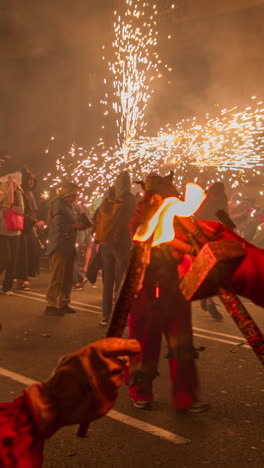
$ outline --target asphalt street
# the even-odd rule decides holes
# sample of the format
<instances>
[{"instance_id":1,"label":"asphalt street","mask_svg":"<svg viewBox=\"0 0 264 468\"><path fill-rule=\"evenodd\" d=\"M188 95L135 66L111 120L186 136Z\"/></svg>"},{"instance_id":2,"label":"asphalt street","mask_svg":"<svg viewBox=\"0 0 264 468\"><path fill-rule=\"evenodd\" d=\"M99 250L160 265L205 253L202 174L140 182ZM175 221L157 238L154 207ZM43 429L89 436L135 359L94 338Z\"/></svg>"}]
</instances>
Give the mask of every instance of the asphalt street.
<instances>
[{"instance_id":1,"label":"asphalt street","mask_svg":"<svg viewBox=\"0 0 264 468\"><path fill-rule=\"evenodd\" d=\"M228 314L216 299L224 318L223 322L215 322L208 313L201 310L199 303L193 304L193 322L196 347L206 347L205 351L201 353L198 363L201 383L201 400L211 405L210 412L198 415L178 415L169 408L169 381L165 342L161 353L160 368L160 377L155 380L155 404L152 411L144 411L134 408L128 398L126 387L122 387L115 409L110 415L91 424L86 439L76 438L76 427L69 427L61 430L46 443L44 468L106 467L129 468L158 466L167 468L234 467L250 467L259 468L264 466L264 429L263 425L264 379L263 367L245 341L239 330ZM96 289L87 284L84 290L72 293L72 304L77 310L77 314L60 317L48 317L43 315L48 274L46 268L42 268L40 277L32 281L30 292L19 292L11 298L0 294L0 321L3 325L0 341L0 401L9 401L16 397L31 380L45 379L55 366L59 357L103 336L106 329L99 325L101 306L101 285L99 281ZM264 312L248 301L243 301L260 327L264 331Z\"/></svg>"}]
</instances>

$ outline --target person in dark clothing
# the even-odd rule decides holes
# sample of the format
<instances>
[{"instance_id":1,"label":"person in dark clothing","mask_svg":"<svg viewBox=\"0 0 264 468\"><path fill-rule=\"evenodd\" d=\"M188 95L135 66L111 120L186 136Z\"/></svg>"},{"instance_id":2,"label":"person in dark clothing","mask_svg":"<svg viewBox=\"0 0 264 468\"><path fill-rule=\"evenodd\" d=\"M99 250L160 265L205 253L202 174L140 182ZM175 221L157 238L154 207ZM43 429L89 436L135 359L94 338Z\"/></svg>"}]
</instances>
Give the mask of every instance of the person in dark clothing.
<instances>
[{"instance_id":1,"label":"person in dark clothing","mask_svg":"<svg viewBox=\"0 0 264 468\"><path fill-rule=\"evenodd\" d=\"M44 225L44 221L38 221L38 209L34 191L36 187L36 178L28 168L24 168L22 171L22 182L24 206L25 206L24 215L24 228L21 234L20 241L20 246L18 255L18 259L16 267L16 289L21 290L29 290L29 277L36 277L39 273L40 245L38 241L38 228Z\"/></svg>"},{"instance_id":2,"label":"person in dark clothing","mask_svg":"<svg viewBox=\"0 0 264 468\"><path fill-rule=\"evenodd\" d=\"M68 182L63 185L59 193L51 203L51 216L46 253L49 257L50 261L51 274L46 297L47 302L47 306L44 312L47 315L63 315L66 313L75 313L75 310L70 307L70 297L73 281L73 273L76 253L75 246L77 230L85 227L76 215L73 205L76 199L79 188L75 183Z\"/></svg>"},{"instance_id":3,"label":"person in dark clothing","mask_svg":"<svg viewBox=\"0 0 264 468\"><path fill-rule=\"evenodd\" d=\"M235 226L229 217L228 212L228 201L227 196L225 192L225 185L221 182L217 182L212 184L206 192L207 196L197 212L195 214L195 218L198 219L214 221L219 221L221 222L231 229L233 229ZM201 300L201 305L202 309L210 313L213 319L217 321L222 321L223 317L212 298L211 298Z\"/></svg>"},{"instance_id":4,"label":"person in dark clothing","mask_svg":"<svg viewBox=\"0 0 264 468\"><path fill-rule=\"evenodd\" d=\"M195 215L196 218L210 220L219 221L218 215L217 215L219 211L224 211L228 214L228 201L227 196L225 192L225 185L221 182L216 182L211 185L206 191L207 197L204 201Z\"/></svg>"},{"instance_id":5,"label":"person in dark clothing","mask_svg":"<svg viewBox=\"0 0 264 468\"><path fill-rule=\"evenodd\" d=\"M128 171L123 171L117 177L113 187L109 192L108 196L103 201L98 210L95 223L96 225L96 240L100 242L100 252L102 261L103 273L103 316L100 325L107 325L111 315L113 302L113 295L117 293L129 262L131 243L132 241L129 226L130 221L136 206L135 197L130 193L131 183Z\"/></svg>"}]
</instances>

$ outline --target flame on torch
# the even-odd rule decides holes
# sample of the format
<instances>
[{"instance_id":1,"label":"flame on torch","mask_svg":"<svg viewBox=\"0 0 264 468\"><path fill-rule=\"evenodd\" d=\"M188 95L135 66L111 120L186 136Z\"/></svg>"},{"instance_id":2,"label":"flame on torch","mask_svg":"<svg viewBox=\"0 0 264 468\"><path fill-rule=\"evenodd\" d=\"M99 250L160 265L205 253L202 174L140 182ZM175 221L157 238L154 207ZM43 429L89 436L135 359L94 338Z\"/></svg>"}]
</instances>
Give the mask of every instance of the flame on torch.
<instances>
[{"instance_id":1,"label":"flame on torch","mask_svg":"<svg viewBox=\"0 0 264 468\"><path fill-rule=\"evenodd\" d=\"M190 217L197 211L206 197L204 190L198 185L193 183L189 183L186 185L185 200L183 201L176 197L169 197L164 199L161 205L152 217L144 224L140 226L133 238L134 241L141 242L146 242L153 234L152 247L154 247L164 243L171 242L174 238L174 217Z\"/></svg>"}]
</instances>

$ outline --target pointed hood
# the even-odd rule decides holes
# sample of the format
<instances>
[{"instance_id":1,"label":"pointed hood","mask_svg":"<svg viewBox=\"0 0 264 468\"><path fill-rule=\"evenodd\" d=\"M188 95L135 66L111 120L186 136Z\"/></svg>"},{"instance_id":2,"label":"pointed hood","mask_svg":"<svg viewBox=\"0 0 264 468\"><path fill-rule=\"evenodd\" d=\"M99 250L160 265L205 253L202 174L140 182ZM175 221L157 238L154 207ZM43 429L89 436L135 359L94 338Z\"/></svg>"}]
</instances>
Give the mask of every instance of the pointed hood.
<instances>
[{"instance_id":1,"label":"pointed hood","mask_svg":"<svg viewBox=\"0 0 264 468\"><path fill-rule=\"evenodd\" d=\"M114 185L115 195L117 198L122 197L125 192L130 192L131 188L131 181L130 176L128 171L124 171L119 174L118 175L115 181Z\"/></svg>"}]
</instances>

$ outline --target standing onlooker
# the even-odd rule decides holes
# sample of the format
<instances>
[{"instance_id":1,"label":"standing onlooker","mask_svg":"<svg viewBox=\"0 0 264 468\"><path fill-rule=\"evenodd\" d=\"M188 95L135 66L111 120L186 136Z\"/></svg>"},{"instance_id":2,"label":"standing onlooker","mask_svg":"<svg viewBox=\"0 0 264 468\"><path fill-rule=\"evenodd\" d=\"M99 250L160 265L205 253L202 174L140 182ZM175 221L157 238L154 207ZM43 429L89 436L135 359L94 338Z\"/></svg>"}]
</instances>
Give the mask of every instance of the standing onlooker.
<instances>
[{"instance_id":1,"label":"standing onlooker","mask_svg":"<svg viewBox=\"0 0 264 468\"><path fill-rule=\"evenodd\" d=\"M77 232L76 241L76 259L74 267L73 280L73 290L82 290L87 281L88 281L83 270L83 267L85 263L87 246L90 235L89 231L93 223L90 220L90 214L89 209L80 204L75 204L75 211L77 216L80 215L85 223L85 228L82 230Z\"/></svg>"},{"instance_id":2,"label":"standing onlooker","mask_svg":"<svg viewBox=\"0 0 264 468\"><path fill-rule=\"evenodd\" d=\"M225 188L224 183L220 182L214 182L206 191L207 196L201 205L195 216L198 219L202 219L215 221L219 221L219 213L225 212L228 216L228 200L227 196L225 192Z\"/></svg>"},{"instance_id":3,"label":"standing onlooker","mask_svg":"<svg viewBox=\"0 0 264 468\"><path fill-rule=\"evenodd\" d=\"M103 201L98 210L95 222L96 226L96 240L100 242L100 248L103 270L103 317L100 323L102 325L107 325L112 311L114 288L116 293L120 286L124 274L128 265L131 245L131 236L129 228L129 224L135 208L135 197L130 193L131 185L131 181L128 171L123 171L117 177L113 188L111 188L108 195Z\"/></svg>"},{"instance_id":4,"label":"standing onlooker","mask_svg":"<svg viewBox=\"0 0 264 468\"><path fill-rule=\"evenodd\" d=\"M13 295L13 285L19 242L19 238L22 230L17 229L15 218L16 220L16 215L23 215L24 207L21 187L17 185L12 177L8 177L8 183L0 183L0 273L5 272L3 283L3 293L7 295ZM8 209L13 218L13 226L7 226L7 219Z\"/></svg>"},{"instance_id":5,"label":"standing onlooker","mask_svg":"<svg viewBox=\"0 0 264 468\"><path fill-rule=\"evenodd\" d=\"M59 193L51 203L49 231L47 248L46 253L50 259L50 264L51 274L46 297L47 301L47 306L44 312L47 315L64 315L64 313L75 313L75 310L69 307L71 289L72 289L74 265L76 253L75 248L77 229L83 229L84 225L77 217L73 205L76 200L79 187L74 183L67 182L62 187Z\"/></svg>"},{"instance_id":6,"label":"standing onlooker","mask_svg":"<svg viewBox=\"0 0 264 468\"><path fill-rule=\"evenodd\" d=\"M243 237L250 218L251 209L251 205L250 201L243 193L239 192L234 192L231 196L228 205L230 216L234 223L236 227L236 233Z\"/></svg>"},{"instance_id":7,"label":"standing onlooker","mask_svg":"<svg viewBox=\"0 0 264 468\"><path fill-rule=\"evenodd\" d=\"M225 185L221 182L217 182L212 184L206 192L207 196L197 212L195 214L196 219L199 219L215 221L220 221L224 224L231 229L235 227L228 214L228 201L227 196L225 192ZM208 298L201 301L201 306L203 310L208 311L213 319L217 321L222 321L223 317L212 298Z\"/></svg>"},{"instance_id":8,"label":"standing onlooker","mask_svg":"<svg viewBox=\"0 0 264 468\"><path fill-rule=\"evenodd\" d=\"M24 168L22 171L22 183L24 204L25 208L24 213L24 228L21 234L20 241L20 245L16 270L16 289L21 290L29 290L29 278L37 276L39 273L39 266L40 248L38 238L38 228L44 225L44 221L38 221L38 208L34 192L36 185L36 178L28 168Z\"/></svg>"}]
</instances>

